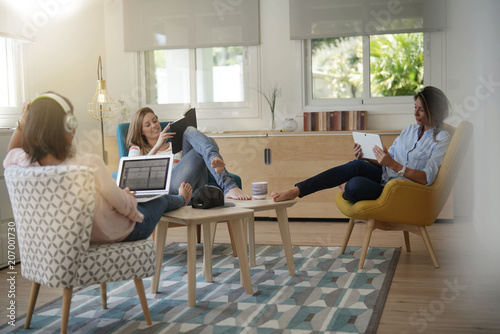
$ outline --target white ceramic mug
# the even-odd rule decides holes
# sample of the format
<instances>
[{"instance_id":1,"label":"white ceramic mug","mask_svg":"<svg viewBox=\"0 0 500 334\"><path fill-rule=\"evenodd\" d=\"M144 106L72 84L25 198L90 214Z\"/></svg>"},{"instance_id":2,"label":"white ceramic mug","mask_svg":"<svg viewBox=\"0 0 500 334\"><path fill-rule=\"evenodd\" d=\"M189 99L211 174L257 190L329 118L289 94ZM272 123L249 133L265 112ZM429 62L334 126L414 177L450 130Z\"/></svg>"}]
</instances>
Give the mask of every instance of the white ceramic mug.
<instances>
[{"instance_id":1,"label":"white ceramic mug","mask_svg":"<svg viewBox=\"0 0 500 334\"><path fill-rule=\"evenodd\" d=\"M267 197L268 189L268 183L266 182L253 182L252 185L252 197L255 199L264 199Z\"/></svg>"}]
</instances>

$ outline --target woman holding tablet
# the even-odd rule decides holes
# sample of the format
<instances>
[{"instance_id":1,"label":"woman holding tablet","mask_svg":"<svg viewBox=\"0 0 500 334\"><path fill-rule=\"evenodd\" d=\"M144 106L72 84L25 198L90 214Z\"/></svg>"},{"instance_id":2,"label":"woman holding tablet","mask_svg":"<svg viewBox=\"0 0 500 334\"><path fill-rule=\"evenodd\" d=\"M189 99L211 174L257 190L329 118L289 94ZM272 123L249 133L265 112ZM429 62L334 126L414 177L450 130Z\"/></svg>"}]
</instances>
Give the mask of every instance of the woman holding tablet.
<instances>
[{"instance_id":1,"label":"woman holding tablet","mask_svg":"<svg viewBox=\"0 0 500 334\"><path fill-rule=\"evenodd\" d=\"M343 198L353 203L362 200L370 200L378 198L382 192L384 185L390 180L396 178L402 178L426 185L431 185L435 179L444 157L451 139L450 135L444 128L444 120L449 115L450 103L445 94L437 88L428 86L414 96L414 114L416 123L409 126L402 131L390 148L374 146L373 150L376 160L365 159L360 145L354 143L354 155L356 159L340 166L334 167L308 179L298 183L292 189L270 193L275 201L283 201L305 196L321 190L339 186L343 191Z\"/></svg>"}]
</instances>

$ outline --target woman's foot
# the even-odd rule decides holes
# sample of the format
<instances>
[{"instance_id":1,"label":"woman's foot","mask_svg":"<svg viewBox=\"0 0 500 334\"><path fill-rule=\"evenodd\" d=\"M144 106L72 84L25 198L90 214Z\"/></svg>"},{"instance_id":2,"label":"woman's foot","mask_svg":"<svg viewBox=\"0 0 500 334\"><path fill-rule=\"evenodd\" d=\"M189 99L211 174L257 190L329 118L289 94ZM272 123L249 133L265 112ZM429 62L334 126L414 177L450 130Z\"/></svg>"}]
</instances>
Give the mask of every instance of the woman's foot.
<instances>
[{"instance_id":1,"label":"woman's foot","mask_svg":"<svg viewBox=\"0 0 500 334\"><path fill-rule=\"evenodd\" d=\"M345 191L345 187L346 183L344 183L338 186L338 187L343 193Z\"/></svg>"},{"instance_id":2,"label":"woman's foot","mask_svg":"<svg viewBox=\"0 0 500 334\"><path fill-rule=\"evenodd\" d=\"M233 199L238 200L250 200L251 198L251 196L243 192L240 188L236 187L233 188L228 191L228 192L225 196L225 198Z\"/></svg>"},{"instance_id":3,"label":"woman's foot","mask_svg":"<svg viewBox=\"0 0 500 334\"><path fill-rule=\"evenodd\" d=\"M180 185L179 190L179 195L183 196L185 200L185 205L188 205L189 201L190 201L193 190L190 184L186 182L184 182Z\"/></svg>"},{"instance_id":4,"label":"woman's foot","mask_svg":"<svg viewBox=\"0 0 500 334\"><path fill-rule=\"evenodd\" d=\"M221 174L224 170L225 164L223 160L219 157L215 157L211 162L211 167L214 168L217 174Z\"/></svg>"},{"instance_id":5,"label":"woman's foot","mask_svg":"<svg viewBox=\"0 0 500 334\"><path fill-rule=\"evenodd\" d=\"M294 188L279 192L272 192L271 195L275 202L279 202L283 201L292 200L299 196L300 195L300 191L298 187L294 187Z\"/></svg>"}]
</instances>

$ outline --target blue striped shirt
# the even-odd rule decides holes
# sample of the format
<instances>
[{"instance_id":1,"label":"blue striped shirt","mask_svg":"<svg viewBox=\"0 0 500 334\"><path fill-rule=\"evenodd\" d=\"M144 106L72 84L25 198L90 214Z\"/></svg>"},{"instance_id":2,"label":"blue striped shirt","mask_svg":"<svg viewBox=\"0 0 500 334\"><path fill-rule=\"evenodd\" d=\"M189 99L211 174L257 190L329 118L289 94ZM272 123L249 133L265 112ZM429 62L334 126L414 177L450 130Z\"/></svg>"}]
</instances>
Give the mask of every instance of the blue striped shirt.
<instances>
[{"instance_id":1,"label":"blue striped shirt","mask_svg":"<svg viewBox=\"0 0 500 334\"><path fill-rule=\"evenodd\" d=\"M449 144L451 140L451 136L447 131L443 129L436 135L436 143L433 138L433 129L426 130L419 141L418 137L421 130L421 126L417 124L412 124L403 130L399 136L395 140L392 145L388 150L395 161L412 169L423 171L426 173L427 185L431 185L434 181L436 177L445 155ZM402 179L407 179L398 175L397 172L387 167L383 166L382 184L385 185L389 180L397 178Z\"/></svg>"}]
</instances>

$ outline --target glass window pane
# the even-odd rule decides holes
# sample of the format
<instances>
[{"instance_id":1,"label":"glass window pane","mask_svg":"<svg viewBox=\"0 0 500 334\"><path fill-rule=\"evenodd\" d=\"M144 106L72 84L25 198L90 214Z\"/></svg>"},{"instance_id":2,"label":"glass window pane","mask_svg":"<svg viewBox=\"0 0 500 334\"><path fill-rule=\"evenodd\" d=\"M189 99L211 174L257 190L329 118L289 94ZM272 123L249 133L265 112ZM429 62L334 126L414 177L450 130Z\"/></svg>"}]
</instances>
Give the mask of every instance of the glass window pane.
<instances>
[{"instance_id":1,"label":"glass window pane","mask_svg":"<svg viewBox=\"0 0 500 334\"><path fill-rule=\"evenodd\" d=\"M334 38L316 39L312 40L312 55L311 59L312 63L312 95L313 99L347 98L355 98L362 97L363 89L363 78L362 37L343 37L341 38Z\"/></svg>"},{"instance_id":2,"label":"glass window pane","mask_svg":"<svg viewBox=\"0 0 500 334\"><path fill-rule=\"evenodd\" d=\"M196 49L196 64L197 96L198 102L241 102L245 100L244 91L243 47L239 46L234 46L230 47L224 47L204 48Z\"/></svg>"},{"instance_id":3,"label":"glass window pane","mask_svg":"<svg viewBox=\"0 0 500 334\"><path fill-rule=\"evenodd\" d=\"M158 50L147 52L145 54L146 65L147 101L148 104L165 104L186 103L190 103L189 68L189 53L186 48L181 50Z\"/></svg>"},{"instance_id":4,"label":"glass window pane","mask_svg":"<svg viewBox=\"0 0 500 334\"><path fill-rule=\"evenodd\" d=\"M424 70L424 58L423 33L409 33L405 34L392 34L386 35L370 36L370 92L372 97L403 96L414 95L423 88Z\"/></svg>"},{"instance_id":5,"label":"glass window pane","mask_svg":"<svg viewBox=\"0 0 500 334\"><path fill-rule=\"evenodd\" d=\"M0 37L0 107L17 107L17 78L15 65L16 61L15 57L15 44L13 40Z\"/></svg>"}]
</instances>

